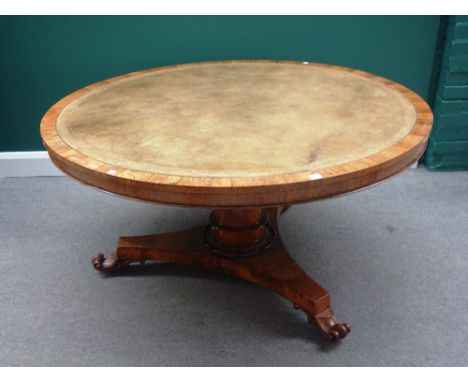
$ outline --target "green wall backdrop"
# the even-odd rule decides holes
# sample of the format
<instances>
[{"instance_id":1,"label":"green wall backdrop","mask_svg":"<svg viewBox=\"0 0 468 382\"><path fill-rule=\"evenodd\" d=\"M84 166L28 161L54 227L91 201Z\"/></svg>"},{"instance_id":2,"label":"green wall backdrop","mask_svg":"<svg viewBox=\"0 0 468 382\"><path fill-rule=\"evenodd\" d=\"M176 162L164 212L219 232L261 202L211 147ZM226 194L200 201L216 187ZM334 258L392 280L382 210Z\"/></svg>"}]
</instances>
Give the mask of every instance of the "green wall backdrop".
<instances>
[{"instance_id":1,"label":"green wall backdrop","mask_svg":"<svg viewBox=\"0 0 468 382\"><path fill-rule=\"evenodd\" d=\"M39 135L39 123L43 114L53 103L70 92L91 83L127 72L157 66L196 61L232 59L282 59L331 63L366 70L404 84L427 99L430 85L434 54L440 17L435 16L173 16L1 16L0 21L0 151L17 151L44 150Z\"/></svg>"}]
</instances>

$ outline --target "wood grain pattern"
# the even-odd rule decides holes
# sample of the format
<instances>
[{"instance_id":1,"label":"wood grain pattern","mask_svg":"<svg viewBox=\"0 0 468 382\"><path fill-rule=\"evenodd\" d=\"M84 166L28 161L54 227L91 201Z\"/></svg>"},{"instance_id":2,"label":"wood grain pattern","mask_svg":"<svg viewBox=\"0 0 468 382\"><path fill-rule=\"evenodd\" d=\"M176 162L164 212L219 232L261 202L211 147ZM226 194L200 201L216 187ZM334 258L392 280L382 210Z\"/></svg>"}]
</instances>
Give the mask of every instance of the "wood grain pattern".
<instances>
[{"instance_id":1,"label":"wood grain pattern","mask_svg":"<svg viewBox=\"0 0 468 382\"><path fill-rule=\"evenodd\" d=\"M413 105L416 115L415 121L408 134L390 147L371 155L338 165L264 176L184 176L142 171L107 163L88 156L74 149L62 139L57 130L57 119L64 108L75 100L91 91L120 80L139 76L168 68L157 68L131 73L94 84L74 92L57 103L47 112L41 123L41 133L44 143L54 163L63 171L73 177L91 186L113 193L142 200L175 205L222 208L237 207L286 205L305 202L358 190L378 182L398 173L408 167L421 156L425 148L432 124L432 114L426 103L417 95L406 88L389 80L358 70L320 64L310 63L308 67L324 67L341 72L349 72L376 82L400 93ZM214 62L178 65L171 68L192 67L203 65L218 64ZM282 65L304 65L298 62L281 61ZM262 64L280 61L236 61ZM291 113L295 112L292 106Z\"/></svg>"}]
</instances>

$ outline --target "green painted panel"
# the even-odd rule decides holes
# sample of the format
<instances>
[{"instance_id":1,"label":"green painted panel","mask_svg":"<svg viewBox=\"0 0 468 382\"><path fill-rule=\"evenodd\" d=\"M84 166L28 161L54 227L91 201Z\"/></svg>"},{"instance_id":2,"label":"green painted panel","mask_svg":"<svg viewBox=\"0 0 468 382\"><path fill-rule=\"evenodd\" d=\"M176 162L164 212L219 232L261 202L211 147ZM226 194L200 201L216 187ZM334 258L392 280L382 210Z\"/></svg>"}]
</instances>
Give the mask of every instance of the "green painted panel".
<instances>
[{"instance_id":1,"label":"green painted panel","mask_svg":"<svg viewBox=\"0 0 468 382\"><path fill-rule=\"evenodd\" d=\"M468 72L468 55L461 55L453 53L453 56L449 56L446 65L444 65L444 68L453 73L464 73ZM452 52L458 51L453 49L452 48Z\"/></svg>"},{"instance_id":2,"label":"green painted panel","mask_svg":"<svg viewBox=\"0 0 468 382\"><path fill-rule=\"evenodd\" d=\"M440 76L440 82L444 84L445 85L468 85L468 76L464 73L454 73L450 72L445 68L444 67L441 71Z\"/></svg>"},{"instance_id":3,"label":"green painted panel","mask_svg":"<svg viewBox=\"0 0 468 382\"><path fill-rule=\"evenodd\" d=\"M450 16L446 36L446 43L444 47L442 66L434 109L434 127L429 142L425 157L425 166L431 170L468 170L468 56L467 52L468 42L467 36L468 16Z\"/></svg>"},{"instance_id":4,"label":"green painted panel","mask_svg":"<svg viewBox=\"0 0 468 382\"><path fill-rule=\"evenodd\" d=\"M468 100L443 100L442 98L438 97L435 102L434 111L435 114L449 114L466 113L468 117Z\"/></svg>"},{"instance_id":5,"label":"green painted panel","mask_svg":"<svg viewBox=\"0 0 468 382\"><path fill-rule=\"evenodd\" d=\"M466 141L455 141L439 142L435 142L434 144L437 149L437 151L441 153L464 154L468 151L468 140L464 140Z\"/></svg>"},{"instance_id":6,"label":"green painted panel","mask_svg":"<svg viewBox=\"0 0 468 382\"><path fill-rule=\"evenodd\" d=\"M461 38L468 38L468 22L457 22L454 29L454 38L458 39Z\"/></svg>"},{"instance_id":7,"label":"green painted panel","mask_svg":"<svg viewBox=\"0 0 468 382\"><path fill-rule=\"evenodd\" d=\"M467 39L463 39L455 40L451 42L452 48L452 52L455 54L461 54L468 55L468 37Z\"/></svg>"},{"instance_id":8,"label":"green painted panel","mask_svg":"<svg viewBox=\"0 0 468 382\"><path fill-rule=\"evenodd\" d=\"M468 130L468 114L464 113L457 113L453 114L436 114L435 122L437 123L439 131L449 128L458 127L466 127L466 130Z\"/></svg>"},{"instance_id":9,"label":"green painted panel","mask_svg":"<svg viewBox=\"0 0 468 382\"><path fill-rule=\"evenodd\" d=\"M439 129L437 128L432 131L431 136L434 140L434 142L446 141L459 140L468 140L468 125L467 123L464 127L459 126L453 127L449 129ZM428 167L432 166L431 165L430 160L425 162ZM468 163L468 152L465 156L465 159ZM426 156L426 160L431 158ZM436 152L435 148L432 152Z\"/></svg>"},{"instance_id":10,"label":"green painted panel","mask_svg":"<svg viewBox=\"0 0 468 382\"><path fill-rule=\"evenodd\" d=\"M0 151L43 150L38 131L41 116L56 101L70 92L93 82L131 71L157 66L196 61L234 59L280 59L323 62L363 69L399 82L427 98L440 16L193 16L1 16L0 22Z\"/></svg>"},{"instance_id":11,"label":"green painted panel","mask_svg":"<svg viewBox=\"0 0 468 382\"><path fill-rule=\"evenodd\" d=\"M468 140L451 141L443 142L438 141L431 138L431 140L426 156L430 157L430 169L440 171L468 170L468 162L467 158L468 148Z\"/></svg>"},{"instance_id":12,"label":"green painted panel","mask_svg":"<svg viewBox=\"0 0 468 382\"><path fill-rule=\"evenodd\" d=\"M441 87L439 91L442 98L448 100L457 100L468 99L468 85L463 85L461 86L445 86Z\"/></svg>"}]
</instances>

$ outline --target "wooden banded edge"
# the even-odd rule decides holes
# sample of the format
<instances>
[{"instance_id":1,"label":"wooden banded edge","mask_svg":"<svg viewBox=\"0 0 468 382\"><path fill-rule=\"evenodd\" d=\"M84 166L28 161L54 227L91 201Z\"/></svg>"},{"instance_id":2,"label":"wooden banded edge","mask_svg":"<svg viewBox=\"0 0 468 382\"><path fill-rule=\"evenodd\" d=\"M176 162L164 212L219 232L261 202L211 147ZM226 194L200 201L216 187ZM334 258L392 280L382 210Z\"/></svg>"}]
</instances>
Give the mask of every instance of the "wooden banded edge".
<instances>
[{"instance_id":1,"label":"wooden banded edge","mask_svg":"<svg viewBox=\"0 0 468 382\"><path fill-rule=\"evenodd\" d=\"M348 163L327 168L272 176L226 178L216 177L197 177L156 174L122 168L107 164L79 153L61 139L56 129L56 121L63 108L80 96L105 84L155 71L190 65L199 65L207 63L196 63L154 68L130 73L109 79L84 87L63 98L50 108L41 121L41 133L44 144L56 166L69 175L91 186L120 195L143 200L168 204L207 207L239 207L253 205L263 206L299 203L350 192L366 187L398 173L416 161L424 151L432 125L432 113L427 104L416 94L405 87L392 81L363 71L324 64L308 63L312 66L319 66L348 71L380 82L402 94L411 102L416 112L416 121L410 133L397 143L373 155ZM214 61L208 63L235 62L277 62L293 64L303 64L302 62L257 60L258 61L241 60L243 61ZM187 194L191 195L189 204L187 200ZM314 180L311 175L319 174Z\"/></svg>"},{"instance_id":2,"label":"wooden banded edge","mask_svg":"<svg viewBox=\"0 0 468 382\"><path fill-rule=\"evenodd\" d=\"M311 188L311 181L297 183L294 188L289 185L267 186L259 186L247 188L237 188L235 192L229 187L224 188L200 187L185 190L179 186L163 185L158 185L136 180L132 181L122 178L117 182L112 175L103 175L91 172L83 173L82 167L65 162L59 157L55 157L52 153L51 158L58 168L77 180L92 187L115 194L144 201L181 206L189 206L213 208L243 207L256 206L263 207L302 203L349 193L374 185L391 177L405 170L423 154L427 141L423 141L417 151L407 152L401 156L390 160L382 166L376 166L339 176L333 176L313 181L315 186ZM190 203L187 203L187 194L190 194ZM401 170L395 171L396 166Z\"/></svg>"}]
</instances>

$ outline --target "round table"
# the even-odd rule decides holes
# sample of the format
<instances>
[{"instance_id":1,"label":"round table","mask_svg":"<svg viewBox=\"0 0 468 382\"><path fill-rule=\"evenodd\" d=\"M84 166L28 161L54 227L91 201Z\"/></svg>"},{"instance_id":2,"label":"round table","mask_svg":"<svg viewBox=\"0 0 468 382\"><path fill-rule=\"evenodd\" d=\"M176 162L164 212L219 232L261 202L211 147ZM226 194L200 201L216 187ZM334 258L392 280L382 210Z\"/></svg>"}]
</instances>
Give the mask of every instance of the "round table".
<instances>
[{"instance_id":1,"label":"round table","mask_svg":"<svg viewBox=\"0 0 468 382\"><path fill-rule=\"evenodd\" d=\"M212 208L209 222L204 226L177 232L135 237L120 237L114 254L106 258L101 253L92 258L96 270L111 272L147 260L159 260L199 266L228 273L266 287L290 300L296 308L303 310L322 335L331 340L344 338L350 330L350 325L337 320L331 310L329 293L302 271L289 255L280 238L277 220L287 206L352 192L384 180L406 169L423 154L432 125L432 111L419 96L397 83L359 70L315 63L282 61L224 61L177 65L134 72L90 85L65 97L48 110L41 122L41 135L52 160L66 174L90 186L116 194L141 200L173 205Z\"/></svg>"}]
</instances>

